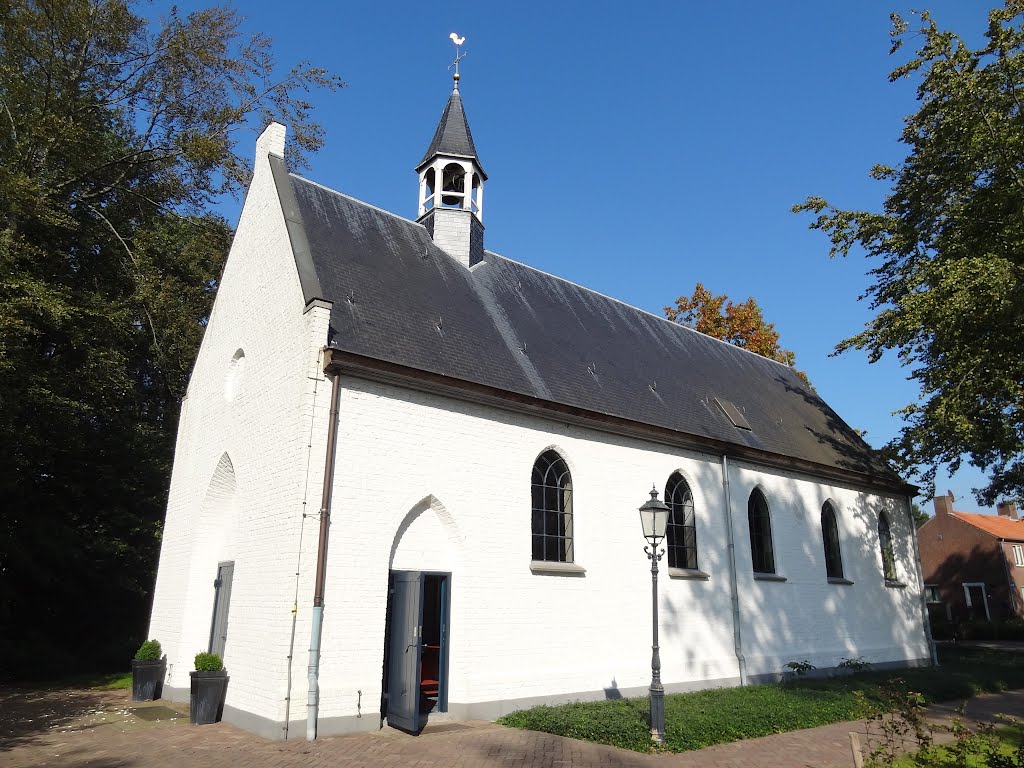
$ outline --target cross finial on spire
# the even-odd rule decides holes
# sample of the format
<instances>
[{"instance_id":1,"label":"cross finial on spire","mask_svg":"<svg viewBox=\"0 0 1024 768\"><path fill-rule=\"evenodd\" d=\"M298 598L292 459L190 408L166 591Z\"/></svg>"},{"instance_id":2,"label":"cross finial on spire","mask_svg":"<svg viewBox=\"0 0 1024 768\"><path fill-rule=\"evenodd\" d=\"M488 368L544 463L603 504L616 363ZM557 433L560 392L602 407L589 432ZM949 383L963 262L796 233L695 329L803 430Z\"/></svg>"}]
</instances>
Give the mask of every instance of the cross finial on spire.
<instances>
[{"instance_id":1,"label":"cross finial on spire","mask_svg":"<svg viewBox=\"0 0 1024 768\"><path fill-rule=\"evenodd\" d=\"M448 68L451 69L454 67L455 71L453 75L454 85L455 89L458 89L458 83L460 78L459 69L459 61L467 55L461 52L461 47L465 41L465 37L459 37L458 34L453 32L449 36L451 40L456 47L456 55L454 61Z\"/></svg>"}]
</instances>

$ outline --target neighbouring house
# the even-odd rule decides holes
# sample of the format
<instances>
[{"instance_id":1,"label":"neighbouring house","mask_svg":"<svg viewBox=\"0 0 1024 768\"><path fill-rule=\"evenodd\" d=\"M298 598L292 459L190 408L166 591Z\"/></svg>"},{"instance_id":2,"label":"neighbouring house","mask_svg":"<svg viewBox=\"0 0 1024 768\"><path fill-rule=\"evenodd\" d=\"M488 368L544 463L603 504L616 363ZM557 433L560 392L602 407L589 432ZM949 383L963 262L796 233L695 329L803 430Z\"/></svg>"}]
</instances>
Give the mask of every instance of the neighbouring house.
<instances>
[{"instance_id":1,"label":"neighbouring house","mask_svg":"<svg viewBox=\"0 0 1024 768\"><path fill-rule=\"evenodd\" d=\"M1024 617L1024 526L1014 502L1003 502L997 505L997 515L960 512L953 509L952 493L934 498L934 514L917 532L927 601L934 617L949 620L980 620L1001 621L1015 616Z\"/></svg>"},{"instance_id":2,"label":"neighbouring house","mask_svg":"<svg viewBox=\"0 0 1024 768\"><path fill-rule=\"evenodd\" d=\"M193 655L207 649L223 654L230 675L224 719L269 737L298 738L396 726L415 731L429 718L491 718L532 704L645 694L651 678L651 576L637 511L654 483L671 509L659 599L662 677L669 692L778 679L786 662L807 660L823 670L855 656L883 666L927 663L929 655L908 485L791 369L484 248L483 171L456 83L431 141L418 166L418 216L403 218L288 172L283 125L271 124L256 142L254 172L182 409L150 629L168 653L166 696L186 698ZM642 271L644 254L628 255Z\"/></svg>"}]
</instances>

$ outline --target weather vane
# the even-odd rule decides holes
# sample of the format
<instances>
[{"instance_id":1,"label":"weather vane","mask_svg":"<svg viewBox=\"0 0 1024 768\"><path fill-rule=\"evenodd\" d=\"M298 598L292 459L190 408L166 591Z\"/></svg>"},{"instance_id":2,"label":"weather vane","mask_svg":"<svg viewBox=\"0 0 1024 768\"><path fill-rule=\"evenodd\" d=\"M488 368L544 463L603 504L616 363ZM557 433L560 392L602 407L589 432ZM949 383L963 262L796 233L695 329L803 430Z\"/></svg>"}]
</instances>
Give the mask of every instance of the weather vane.
<instances>
[{"instance_id":1,"label":"weather vane","mask_svg":"<svg viewBox=\"0 0 1024 768\"><path fill-rule=\"evenodd\" d=\"M451 40L456 47L456 54L455 59L448 69L452 69L453 66L455 70L453 77L456 89L458 86L458 82L460 78L459 69L459 61L467 55L459 50L465 41L465 37L459 37L457 33L453 32L449 36Z\"/></svg>"}]
</instances>

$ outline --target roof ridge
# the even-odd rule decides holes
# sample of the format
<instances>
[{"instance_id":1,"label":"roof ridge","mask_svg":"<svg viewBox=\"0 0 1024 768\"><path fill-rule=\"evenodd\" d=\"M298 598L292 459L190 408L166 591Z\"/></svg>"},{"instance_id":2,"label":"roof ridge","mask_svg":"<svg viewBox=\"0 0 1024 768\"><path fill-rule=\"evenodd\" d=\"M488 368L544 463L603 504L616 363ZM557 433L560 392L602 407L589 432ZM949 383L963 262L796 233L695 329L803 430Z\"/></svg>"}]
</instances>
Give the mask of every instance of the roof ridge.
<instances>
[{"instance_id":1,"label":"roof ridge","mask_svg":"<svg viewBox=\"0 0 1024 768\"><path fill-rule=\"evenodd\" d=\"M636 306L617 298L562 277L517 260L502 255L493 251L485 250L485 252L540 273L582 289L664 322L672 326L701 336L731 348L754 356L760 359L773 363L791 371L796 371L793 367L775 360L709 335L690 327Z\"/></svg>"},{"instance_id":2,"label":"roof ridge","mask_svg":"<svg viewBox=\"0 0 1024 768\"><path fill-rule=\"evenodd\" d=\"M1011 523L1019 523L1024 522L1024 519L1019 519L1015 520L1006 516L995 513L973 512L965 512L954 510L951 512L955 515L960 515L981 518L988 520L1002 520Z\"/></svg>"}]
</instances>

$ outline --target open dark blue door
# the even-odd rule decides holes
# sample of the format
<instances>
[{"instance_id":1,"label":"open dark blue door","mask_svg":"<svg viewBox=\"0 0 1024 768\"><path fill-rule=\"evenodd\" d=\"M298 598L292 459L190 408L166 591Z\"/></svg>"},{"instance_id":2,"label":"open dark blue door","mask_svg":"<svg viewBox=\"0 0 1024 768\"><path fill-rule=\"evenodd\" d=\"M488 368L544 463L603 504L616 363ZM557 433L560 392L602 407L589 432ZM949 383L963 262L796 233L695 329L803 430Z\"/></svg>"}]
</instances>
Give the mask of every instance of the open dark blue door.
<instances>
[{"instance_id":1,"label":"open dark blue door","mask_svg":"<svg viewBox=\"0 0 1024 768\"><path fill-rule=\"evenodd\" d=\"M394 571L389 633L387 720L389 725L411 732L419 732L425 721L425 716L420 714L420 673L423 573Z\"/></svg>"}]
</instances>

